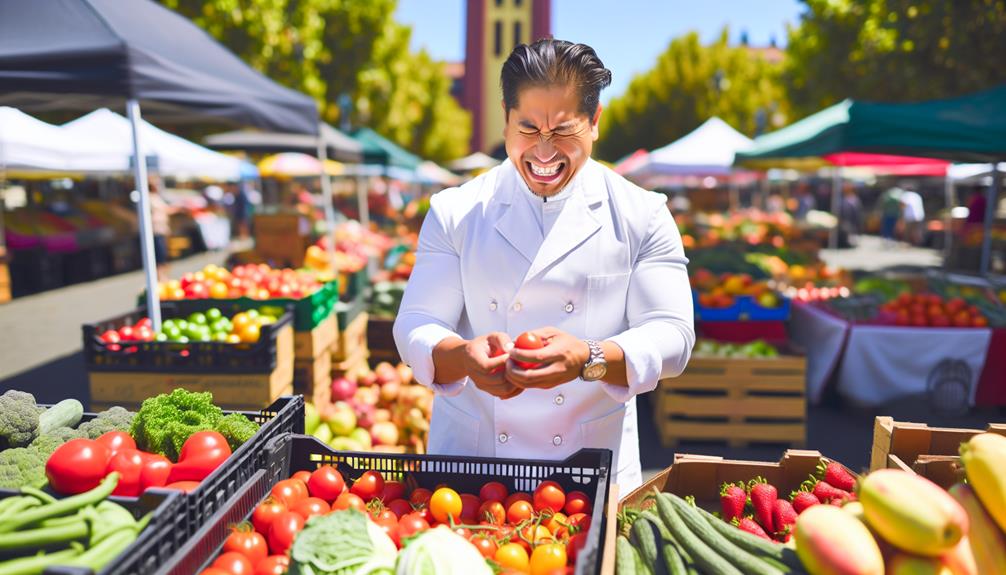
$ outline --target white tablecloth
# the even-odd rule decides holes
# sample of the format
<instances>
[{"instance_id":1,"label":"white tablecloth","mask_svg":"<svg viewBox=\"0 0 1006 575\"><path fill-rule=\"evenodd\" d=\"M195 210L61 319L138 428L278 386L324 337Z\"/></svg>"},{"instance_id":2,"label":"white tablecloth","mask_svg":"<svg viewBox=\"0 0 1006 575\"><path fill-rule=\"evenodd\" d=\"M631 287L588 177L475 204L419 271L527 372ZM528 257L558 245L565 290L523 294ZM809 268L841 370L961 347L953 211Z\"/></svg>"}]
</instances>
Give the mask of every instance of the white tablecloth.
<instances>
[{"instance_id":1,"label":"white tablecloth","mask_svg":"<svg viewBox=\"0 0 1006 575\"><path fill-rule=\"evenodd\" d=\"M813 405L819 404L826 385L842 357L849 328L849 323L807 304L798 303L793 305L790 326L790 338L806 355L807 361L806 376L808 401Z\"/></svg>"}]
</instances>

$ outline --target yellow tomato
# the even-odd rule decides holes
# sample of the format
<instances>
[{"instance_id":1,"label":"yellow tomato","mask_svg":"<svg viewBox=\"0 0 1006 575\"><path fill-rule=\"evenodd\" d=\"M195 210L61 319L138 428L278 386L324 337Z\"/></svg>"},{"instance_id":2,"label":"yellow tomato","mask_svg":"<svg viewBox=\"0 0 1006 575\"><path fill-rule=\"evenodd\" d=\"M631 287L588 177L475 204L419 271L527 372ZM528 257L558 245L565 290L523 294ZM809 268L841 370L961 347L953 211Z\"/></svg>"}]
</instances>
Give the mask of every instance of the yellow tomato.
<instances>
[{"instance_id":1,"label":"yellow tomato","mask_svg":"<svg viewBox=\"0 0 1006 575\"><path fill-rule=\"evenodd\" d=\"M229 289L226 283L220 282L218 281L211 286L210 291L210 297L214 299L226 299L229 293Z\"/></svg>"},{"instance_id":2,"label":"yellow tomato","mask_svg":"<svg viewBox=\"0 0 1006 575\"><path fill-rule=\"evenodd\" d=\"M240 343L241 343L241 339L239 335L235 333L232 333L227 335L227 340L226 338L227 343L235 344Z\"/></svg>"},{"instance_id":3,"label":"yellow tomato","mask_svg":"<svg viewBox=\"0 0 1006 575\"><path fill-rule=\"evenodd\" d=\"M456 521L460 518L463 506L463 503L458 493L452 489L445 487L441 487L435 491L431 497L429 505L432 514L436 520L442 523L448 523L450 516Z\"/></svg>"},{"instance_id":4,"label":"yellow tomato","mask_svg":"<svg viewBox=\"0 0 1006 575\"><path fill-rule=\"evenodd\" d=\"M501 567L514 569L526 572L529 568L529 558L525 549L518 544L514 543L508 543L499 547L495 554L494 559Z\"/></svg>"},{"instance_id":5,"label":"yellow tomato","mask_svg":"<svg viewBox=\"0 0 1006 575\"><path fill-rule=\"evenodd\" d=\"M253 343L258 341L260 336L260 326L256 323L250 323L238 332L241 342L248 343Z\"/></svg>"},{"instance_id":6,"label":"yellow tomato","mask_svg":"<svg viewBox=\"0 0 1006 575\"><path fill-rule=\"evenodd\" d=\"M567 555L565 546L561 544L547 544L537 546L531 554L530 563L530 571L531 575L547 575L564 569L567 563Z\"/></svg>"}]
</instances>

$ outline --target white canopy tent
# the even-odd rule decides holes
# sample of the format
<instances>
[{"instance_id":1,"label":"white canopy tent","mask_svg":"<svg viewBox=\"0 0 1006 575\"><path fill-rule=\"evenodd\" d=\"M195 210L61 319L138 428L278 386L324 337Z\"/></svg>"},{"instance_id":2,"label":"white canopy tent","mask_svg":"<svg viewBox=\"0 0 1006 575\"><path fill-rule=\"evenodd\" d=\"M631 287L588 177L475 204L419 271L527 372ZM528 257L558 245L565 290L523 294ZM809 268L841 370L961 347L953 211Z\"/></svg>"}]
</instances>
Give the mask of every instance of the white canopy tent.
<instances>
[{"instance_id":1,"label":"white canopy tent","mask_svg":"<svg viewBox=\"0 0 1006 575\"><path fill-rule=\"evenodd\" d=\"M500 163L500 161L482 152L476 152L467 156L452 161L447 164L447 168L456 172L467 172L490 168L494 167Z\"/></svg>"},{"instance_id":2,"label":"white canopy tent","mask_svg":"<svg viewBox=\"0 0 1006 575\"><path fill-rule=\"evenodd\" d=\"M121 163L114 148L87 139L73 137L60 127L42 121L12 107L0 107L0 168L10 173L35 172L74 173L115 171Z\"/></svg>"},{"instance_id":3,"label":"white canopy tent","mask_svg":"<svg viewBox=\"0 0 1006 575\"><path fill-rule=\"evenodd\" d=\"M654 150L646 156L645 160L631 170L627 175L636 178L657 175L674 175L721 176L730 175L735 153L748 149L753 141L716 116L712 117L687 135L661 148Z\"/></svg>"},{"instance_id":4,"label":"white canopy tent","mask_svg":"<svg viewBox=\"0 0 1006 575\"><path fill-rule=\"evenodd\" d=\"M992 175L992 164L953 164L947 169L947 178L955 182L977 182ZM1006 161L998 165L997 171L1000 175L1006 172Z\"/></svg>"},{"instance_id":5,"label":"white canopy tent","mask_svg":"<svg viewBox=\"0 0 1006 575\"><path fill-rule=\"evenodd\" d=\"M420 182L426 184L450 186L455 186L461 183L462 178L431 161L425 161L416 169Z\"/></svg>"}]
</instances>

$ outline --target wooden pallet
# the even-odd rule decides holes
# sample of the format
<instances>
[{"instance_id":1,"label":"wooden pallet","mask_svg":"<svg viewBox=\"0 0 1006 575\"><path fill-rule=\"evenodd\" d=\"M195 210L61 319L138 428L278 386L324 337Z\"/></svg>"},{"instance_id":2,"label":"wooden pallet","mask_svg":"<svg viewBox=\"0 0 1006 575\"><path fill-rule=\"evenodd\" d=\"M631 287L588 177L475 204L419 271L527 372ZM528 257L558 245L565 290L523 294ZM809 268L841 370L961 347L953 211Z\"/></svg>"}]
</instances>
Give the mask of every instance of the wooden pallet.
<instances>
[{"instance_id":1,"label":"wooden pallet","mask_svg":"<svg viewBox=\"0 0 1006 575\"><path fill-rule=\"evenodd\" d=\"M802 447L806 439L806 359L794 356L783 356L775 359L693 358L682 376L661 381L656 391L654 416L664 447L672 447L683 441L722 441L735 448L755 443L780 443Z\"/></svg>"}]
</instances>

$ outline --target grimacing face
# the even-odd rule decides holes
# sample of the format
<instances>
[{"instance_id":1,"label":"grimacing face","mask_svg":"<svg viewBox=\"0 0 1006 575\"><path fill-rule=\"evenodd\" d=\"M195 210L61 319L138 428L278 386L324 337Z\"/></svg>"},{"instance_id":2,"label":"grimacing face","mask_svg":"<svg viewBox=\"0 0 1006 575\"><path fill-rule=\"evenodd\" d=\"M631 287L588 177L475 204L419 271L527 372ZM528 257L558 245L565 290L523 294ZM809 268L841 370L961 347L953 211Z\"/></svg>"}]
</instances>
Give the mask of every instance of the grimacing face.
<instances>
[{"instance_id":1,"label":"grimacing face","mask_svg":"<svg viewBox=\"0 0 1006 575\"><path fill-rule=\"evenodd\" d=\"M592 147L598 136L598 122L601 112L600 104L592 119L579 110L578 90L572 86L532 86L521 89L518 95L518 105L509 111L504 130L505 144L508 156L532 192L543 197L555 195L564 189L590 157Z\"/></svg>"}]
</instances>

